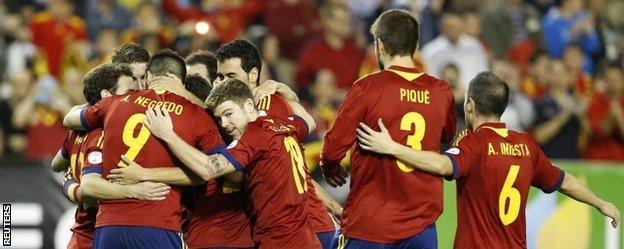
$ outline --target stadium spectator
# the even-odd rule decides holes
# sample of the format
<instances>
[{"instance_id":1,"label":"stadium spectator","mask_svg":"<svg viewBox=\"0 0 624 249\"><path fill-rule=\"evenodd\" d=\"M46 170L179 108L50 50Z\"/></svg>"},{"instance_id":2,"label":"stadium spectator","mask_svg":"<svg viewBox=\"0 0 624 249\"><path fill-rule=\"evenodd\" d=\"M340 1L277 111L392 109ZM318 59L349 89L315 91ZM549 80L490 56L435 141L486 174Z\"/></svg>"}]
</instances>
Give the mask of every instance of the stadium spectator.
<instances>
[{"instance_id":1,"label":"stadium spectator","mask_svg":"<svg viewBox=\"0 0 624 249\"><path fill-rule=\"evenodd\" d=\"M3 131L5 136L4 137L6 141L8 154L21 154L25 150L26 144L26 140L22 129L14 126L12 120L14 111L25 97L26 97L33 82L31 71L22 71L9 75L9 81L0 85L0 127Z\"/></svg>"},{"instance_id":2,"label":"stadium spectator","mask_svg":"<svg viewBox=\"0 0 624 249\"><path fill-rule=\"evenodd\" d=\"M348 90L352 83L357 79L360 66L364 56L363 50L356 45L351 33L351 14L345 5L327 3L320 7L320 16L323 26L323 32L322 39L310 44L302 51L297 68L295 79L301 91L306 92L312 75L316 71L325 68L331 70L336 77L338 89Z\"/></svg>"},{"instance_id":3,"label":"stadium spectator","mask_svg":"<svg viewBox=\"0 0 624 249\"><path fill-rule=\"evenodd\" d=\"M260 11L262 6L262 2L258 0L238 1L200 1L200 7L190 5L182 6L175 0L162 0L162 9L180 22L193 21L193 22L202 21L207 22L216 34L221 43L229 42L241 36L245 29L246 25L256 17Z\"/></svg>"},{"instance_id":4,"label":"stadium spectator","mask_svg":"<svg viewBox=\"0 0 624 249\"><path fill-rule=\"evenodd\" d=\"M54 156L58 147L61 145L67 133L66 129L62 126L62 115L70 110L71 106L69 99L60 89L56 80L51 76L43 76L29 89L28 93L15 108L12 117L12 123L18 129L24 129L27 143L25 154L27 159L38 160Z\"/></svg>"},{"instance_id":5,"label":"stadium spectator","mask_svg":"<svg viewBox=\"0 0 624 249\"><path fill-rule=\"evenodd\" d=\"M460 73L458 67L454 64L446 64L442 69L441 79L445 80L451 87L453 93L455 104L455 109L457 118L456 133L454 134L460 134L460 132L466 129L466 125L464 117L464 112L463 107L465 95L465 88L459 82L459 77Z\"/></svg>"},{"instance_id":6,"label":"stadium spectator","mask_svg":"<svg viewBox=\"0 0 624 249\"><path fill-rule=\"evenodd\" d=\"M506 82L510 89L510 93L508 105L501 117L501 121L505 123L509 129L520 132L527 131L533 124L535 116L532 102L520 89L521 78L518 69L508 62L506 61L495 61L492 65L492 72Z\"/></svg>"},{"instance_id":7,"label":"stadium spectator","mask_svg":"<svg viewBox=\"0 0 624 249\"><path fill-rule=\"evenodd\" d=\"M485 50L480 42L477 38L464 34L462 30L462 18L456 14L447 14L442 17L441 24L442 34L424 46L421 51L421 54L429 72L434 76L440 76L442 68L447 64L452 63L456 64L460 72L459 80L463 87L467 88L469 81L478 73L488 69L488 63Z\"/></svg>"},{"instance_id":8,"label":"stadium spectator","mask_svg":"<svg viewBox=\"0 0 624 249\"><path fill-rule=\"evenodd\" d=\"M27 69L28 64L34 60L38 54L36 46L32 42L32 32L28 29L23 28L25 23L24 20L17 15L12 15L2 19L4 28L8 36L12 38L13 41L7 44L6 51L6 75L9 76L23 71Z\"/></svg>"},{"instance_id":9,"label":"stadium spectator","mask_svg":"<svg viewBox=\"0 0 624 249\"><path fill-rule=\"evenodd\" d=\"M311 135L310 139L314 140L323 138L326 132L332 127L340 99L337 93L336 78L332 71L326 69L322 69L315 73L314 75L310 89L310 98L306 101L311 104L308 108L310 113L316 119L317 128Z\"/></svg>"},{"instance_id":10,"label":"stadium spectator","mask_svg":"<svg viewBox=\"0 0 624 249\"><path fill-rule=\"evenodd\" d=\"M276 35L267 32L265 28L258 27L256 26L249 36L251 41L260 51L264 70L261 71L260 82L264 82L269 79L290 84L289 86L293 88L293 83L292 78L294 77L292 73L294 66L291 62L281 56L280 47L280 41Z\"/></svg>"},{"instance_id":11,"label":"stadium spectator","mask_svg":"<svg viewBox=\"0 0 624 249\"><path fill-rule=\"evenodd\" d=\"M529 97L534 100L540 99L545 96L548 91L548 78L550 74L549 68L549 64L551 60L547 54L543 52L538 51L531 57L529 70L524 74L522 82L522 91Z\"/></svg>"},{"instance_id":12,"label":"stadium spectator","mask_svg":"<svg viewBox=\"0 0 624 249\"><path fill-rule=\"evenodd\" d=\"M142 1L136 8L133 14L133 16L136 21L136 26L125 30L121 35L121 41L124 43L138 43L144 47L152 54L164 47L169 47L175 39L173 30L163 23L159 9L155 4L150 1Z\"/></svg>"},{"instance_id":13,"label":"stadium spectator","mask_svg":"<svg viewBox=\"0 0 624 249\"><path fill-rule=\"evenodd\" d=\"M573 92L573 83L572 76L568 74L564 65L561 61L552 61L549 68L551 73L549 80L550 91L546 96L535 102L535 109L536 115L533 132L536 140L540 145L546 155L550 158L574 159L579 158L582 144L586 137L588 128L588 123L585 117L588 104L587 99L580 97Z\"/></svg>"},{"instance_id":14,"label":"stadium spectator","mask_svg":"<svg viewBox=\"0 0 624 249\"><path fill-rule=\"evenodd\" d=\"M583 71L584 57L582 49L579 45L575 44L568 44L564 49L563 58L563 62L566 67L566 71L573 78L574 86L575 90L580 93L590 95L592 90L592 83L591 76L587 73Z\"/></svg>"},{"instance_id":15,"label":"stadium spectator","mask_svg":"<svg viewBox=\"0 0 624 249\"><path fill-rule=\"evenodd\" d=\"M130 27L134 21L131 13L115 0L86 0L86 12L85 14L89 39L93 41L97 39L98 35L102 30L111 29L119 33Z\"/></svg>"},{"instance_id":16,"label":"stadium spectator","mask_svg":"<svg viewBox=\"0 0 624 249\"><path fill-rule=\"evenodd\" d=\"M70 44L75 45L75 41L81 41L86 39L86 28L83 19L73 14L74 7L74 3L68 0L49 0L45 11L38 12L33 18L29 25L29 27L32 32L34 44L41 49L47 61L49 73L54 76L60 76L61 59L67 48Z\"/></svg>"},{"instance_id":17,"label":"stadium spectator","mask_svg":"<svg viewBox=\"0 0 624 249\"><path fill-rule=\"evenodd\" d=\"M532 52L543 46L543 39L540 28L540 13L534 7L527 3L520 0L503 0L496 4L486 6L481 13L483 31L481 36L485 44L493 53L496 58L503 58L508 57L513 61L522 65L526 65L529 61Z\"/></svg>"},{"instance_id":18,"label":"stadium spectator","mask_svg":"<svg viewBox=\"0 0 624 249\"><path fill-rule=\"evenodd\" d=\"M594 57L598 56L602 49L602 46L595 26L593 17L586 12L583 8L583 0L561 0L559 6L553 8L542 18L542 29L546 43L550 56L559 59L563 57L565 47L571 43L579 43L582 48L584 55L583 71L587 73L593 73L594 69Z\"/></svg>"},{"instance_id":19,"label":"stadium spectator","mask_svg":"<svg viewBox=\"0 0 624 249\"><path fill-rule=\"evenodd\" d=\"M588 109L588 116L591 127L591 133L587 147L583 152L583 158L587 159L602 160L612 160L624 162L624 79L622 73L622 69L616 64L610 64L603 70L602 75L603 79L606 84L606 88L604 91L596 92L593 96Z\"/></svg>"},{"instance_id":20,"label":"stadium spectator","mask_svg":"<svg viewBox=\"0 0 624 249\"><path fill-rule=\"evenodd\" d=\"M279 49L283 56L290 59L297 59L301 48L305 45L305 38L309 37L320 30L320 24L318 20L318 11L314 0L276 0L272 1L266 1L264 8L264 23L271 34L274 34L279 42ZM266 56L263 56L266 61Z\"/></svg>"}]
</instances>

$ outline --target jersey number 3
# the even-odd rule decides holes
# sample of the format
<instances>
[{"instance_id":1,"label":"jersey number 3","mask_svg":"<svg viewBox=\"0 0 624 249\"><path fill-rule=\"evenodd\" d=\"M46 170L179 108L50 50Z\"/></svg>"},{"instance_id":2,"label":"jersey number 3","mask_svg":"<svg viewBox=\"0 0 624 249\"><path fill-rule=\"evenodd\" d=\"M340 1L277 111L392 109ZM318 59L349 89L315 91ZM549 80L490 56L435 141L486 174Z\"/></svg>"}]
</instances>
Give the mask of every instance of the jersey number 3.
<instances>
[{"instance_id":1,"label":"jersey number 3","mask_svg":"<svg viewBox=\"0 0 624 249\"><path fill-rule=\"evenodd\" d=\"M402 116L400 125L400 129L403 131L412 132L412 126L414 126L413 130L414 130L413 134L407 136L406 145L417 151L422 150L422 145L421 143L424 137L425 133L426 125L424 117L420 113L416 112L409 112ZM413 168L407 166L403 163L397 160L397 164L398 168L405 172L410 172L414 170Z\"/></svg>"},{"instance_id":2,"label":"jersey number 3","mask_svg":"<svg viewBox=\"0 0 624 249\"><path fill-rule=\"evenodd\" d=\"M519 172L520 166L518 165L511 165L499 197L499 215L501 222L505 225L509 225L517 219L519 212L520 207L521 197L519 190L512 187L515 181Z\"/></svg>"},{"instance_id":3,"label":"jersey number 3","mask_svg":"<svg viewBox=\"0 0 624 249\"><path fill-rule=\"evenodd\" d=\"M122 139L125 145L128 146L128 149L124 155L129 159L134 160L145 144L149 138L151 134L149 130L142 123L146 116L146 115L142 113L138 113L133 115L129 118L124 126L122 135ZM118 164L119 167L125 167L128 165L120 160ZM135 137L135 129L139 124L141 126L140 130Z\"/></svg>"},{"instance_id":4,"label":"jersey number 3","mask_svg":"<svg viewBox=\"0 0 624 249\"><path fill-rule=\"evenodd\" d=\"M295 138L290 136L284 138L284 143L286 150L290 155L291 159L292 171L295 184L297 188L298 194L302 194L307 191L306 173L304 167L304 159L298 143Z\"/></svg>"}]
</instances>

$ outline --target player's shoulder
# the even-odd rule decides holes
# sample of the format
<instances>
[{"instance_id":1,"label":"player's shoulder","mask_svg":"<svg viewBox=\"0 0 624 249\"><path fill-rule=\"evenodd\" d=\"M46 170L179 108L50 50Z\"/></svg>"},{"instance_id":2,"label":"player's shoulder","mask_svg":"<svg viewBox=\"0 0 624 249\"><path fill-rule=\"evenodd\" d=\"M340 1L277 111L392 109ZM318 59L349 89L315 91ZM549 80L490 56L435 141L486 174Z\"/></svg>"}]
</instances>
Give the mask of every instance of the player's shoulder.
<instances>
[{"instance_id":1,"label":"player's shoulder","mask_svg":"<svg viewBox=\"0 0 624 249\"><path fill-rule=\"evenodd\" d=\"M466 129L457 134L457 137L453 140L452 145L454 146L458 146L460 143L464 143L469 140L473 139L474 135L472 131L468 129Z\"/></svg>"}]
</instances>

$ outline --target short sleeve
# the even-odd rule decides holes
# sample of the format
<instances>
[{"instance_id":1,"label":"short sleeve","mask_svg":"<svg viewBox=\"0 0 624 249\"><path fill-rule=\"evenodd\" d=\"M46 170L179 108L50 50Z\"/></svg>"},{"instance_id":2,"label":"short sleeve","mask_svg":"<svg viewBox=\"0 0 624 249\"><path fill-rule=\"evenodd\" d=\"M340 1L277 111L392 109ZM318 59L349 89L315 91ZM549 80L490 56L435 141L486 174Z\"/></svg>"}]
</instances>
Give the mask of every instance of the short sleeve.
<instances>
[{"instance_id":1,"label":"short sleeve","mask_svg":"<svg viewBox=\"0 0 624 249\"><path fill-rule=\"evenodd\" d=\"M92 130L98 128L102 128L104 123L105 116L112 102L116 98L112 97L108 97L103 99L94 105L93 106L89 106L83 109L80 114L80 120L83 127L87 130Z\"/></svg>"},{"instance_id":2,"label":"short sleeve","mask_svg":"<svg viewBox=\"0 0 624 249\"><path fill-rule=\"evenodd\" d=\"M453 171L452 175L445 177L446 180L454 180L458 179L463 176L467 175L471 166L480 158L481 154L482 147L477 138L469 133L470 132L466 130L460 134L453 147L444 152L450 159L452 163Z\"/></svg>"},{"instance_id":3,"label":"short sleeve","mask_svg":"<svg viewBox=\"0 0 624 249\"><path fill-rule=\"evenodd\" d=\"M225 148L225 144L220 136L219 131L214 121L207 113L202 110L194 117L196 120L195 126L190 128L197 129L196 142L195 147L200 150L207 154L213 154L219 149Z\"/></svg>"},{"instance_id":4,"label":"short sleeve","mask_svg":"<svg viewBox=\"0 0 624 249\"><path fill-rule=\"evenodd\" d=\"M259 141L264 139L259 136L262 131L251 131L248 126L248 129L243 135L240 139L233 141L227 149L228 155L225 155L238 171L242 171L244 167L245 167L260 157L264 152L263 147ZM264 140L264 144L268 143Z\"/></svg>"},{"instance_id":5,"label":"short sleeve","mask_svg":"<svg viewBox=\"0 0 624 249\"><path fill-rule=\"evenodd\" d=\"M261 99L257 105L257 109L265 112L269 115L277 117L284 119L294 114L292 109L288 103L281 95L277 94L270 94Z\"/></svg>"},{"instance_id":6,"label":"short sleeve","mask_svg":"<svg viewBox=\"0 0 624 249\"><path fill-rule=\"evenodd\" d=\"M293 129L293 131L298 141L298 142L303 143L309 133L309 129L308 125L305 120L301 117L297 115L292 115L287 118L288 122L288 126Z\"/></svg>"},{"instance_id":7,"label":"short sleeve","mask_svg":"<svg viewBox=\"0 0 624 249\"><path fill-rule=\"evenodd\" d=\"M554 165L539 148L533 145L534 149L535 160L534 168L534 172L532 180L531 185L540 189L546 193L552 193L560 188L565 176L565 172Z\"/></svg>"},{"instance_id":8,"label":"short sleeve","mask_svg":"<svg viewBox=\"0 0 624 249\"><path fill-rule=\"evenodd\" d=\"M84 166L82 169L82 175L93 173L102 174L103 172L103 155L102 150L104 133L103 131L97 132L95 131L89 134L89 138L85 146L85 161Z\"/></svg>"},{"instance_id":9,"label":"short sleeve","mask_svg":"<svg viewBox=\"0 0 624 249\"><path fill-rule=\"evenodd\" d=\"M74 143L75 139L75 135L73 131L70 131L66 137L60 149L61 154L64 159L69 160L70 156L69 154L71 146Z\"/></svg>"}]
</instances>

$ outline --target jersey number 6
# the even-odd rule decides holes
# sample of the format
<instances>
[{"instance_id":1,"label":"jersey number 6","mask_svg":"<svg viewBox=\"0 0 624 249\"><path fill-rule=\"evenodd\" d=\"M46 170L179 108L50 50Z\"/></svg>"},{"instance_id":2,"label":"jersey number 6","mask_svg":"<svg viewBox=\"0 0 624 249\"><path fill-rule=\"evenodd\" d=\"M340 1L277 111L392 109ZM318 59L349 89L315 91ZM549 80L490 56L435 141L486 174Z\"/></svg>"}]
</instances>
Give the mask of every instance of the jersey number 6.
<instances>
[{"instance_id":1,"label":"jersey number 6","mask_svg":"<svg viewBox=\"0 0 624 249\"><path fill-rule=\"evenodd\" d=\"M409 112L402 116L400 125L400 129L403 131L412 132L412 126L414 126L414 130L413 134L407 136L406 145L417 151L422 150L422 146L421 141L423 140L425 133L426 125L424 117L418 112ZM407 166L401 162L397 160L397 164L398 168L405 172L410 172L414 170L413 168Z\"/></svg>"},{"instance_id":2,"label":"jersey number 6","mask_svg":"<svg viewBox=\"0 0 624 249\"><path fill-rule=\"evenodd\" d=\"M515 188L513 188L513 184L515 181L519 172L520 166L518 165L511 165L499 197L499 215L500 219L504 225L508 225L515 221L518 216L520 207L521 196L519 190ZM507 205L507 200L509 200L509 204ZM507 210L505 207L507 206Z\"/></svg>"}]
</instances>

